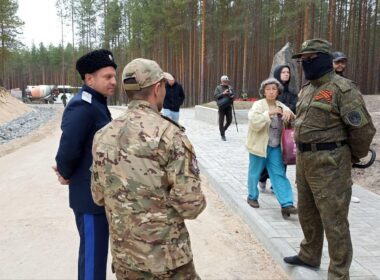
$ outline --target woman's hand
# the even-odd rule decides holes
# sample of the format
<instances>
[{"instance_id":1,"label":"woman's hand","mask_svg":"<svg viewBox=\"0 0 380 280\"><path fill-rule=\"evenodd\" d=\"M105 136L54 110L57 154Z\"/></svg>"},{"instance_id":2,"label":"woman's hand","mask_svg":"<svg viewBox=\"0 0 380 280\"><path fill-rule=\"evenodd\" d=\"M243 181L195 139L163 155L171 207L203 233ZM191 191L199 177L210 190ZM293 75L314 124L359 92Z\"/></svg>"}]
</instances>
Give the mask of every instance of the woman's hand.
<instances>
[{"instance_id":1,"label":"woman's hand","mask_svg":"<svg viewBox=\"0 0 380 280\"><path fill-rule=\"evenodd\" d=\"M292 119L294 118L294 116L292 112L290 111L284 111L282 114L282 120L287 123Z\"/></svg>"},{"instance_id":2,"label":"woman's hand","mask_svg":"<svg viewBox=\"0 0 380 280\"><path fill-rule=\"evenodd\" d=\"M276 108L269 111L269 116L271 116L279 114L281 114L282 116L283 112L281 107L276 107Z\"/></svg>"}]
</instances>

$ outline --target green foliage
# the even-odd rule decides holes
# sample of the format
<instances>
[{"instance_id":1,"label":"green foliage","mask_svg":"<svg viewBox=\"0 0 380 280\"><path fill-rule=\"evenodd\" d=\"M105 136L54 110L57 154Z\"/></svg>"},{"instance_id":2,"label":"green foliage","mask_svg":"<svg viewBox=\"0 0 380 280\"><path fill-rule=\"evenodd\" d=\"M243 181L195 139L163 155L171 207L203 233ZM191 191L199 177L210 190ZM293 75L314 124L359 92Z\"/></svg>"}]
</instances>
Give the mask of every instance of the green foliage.
<instances>
[{"instance_id":1,"label":"green foliage","mask_svg":"<svg viewBox=\"0 0 380 280\"><path fill-rule=\"evenodd\" d=\"M17 49L23 44L17 39L19 34L22 33L20 29L24 23L22 22L16 14L18 9L18 4L17 0L1 0L0 3L0 52L0 84L4 84L5 78L5 68L6 62L11 55L12 49Z\"/></svg>"},{"instance_id":2,"label":"green foliage","mask_svg":"<svg viewBox=\"0 0 380 280\"><path fill-rule=\"evenodd\" d=\"M66 82L75 85L82 83L75 70L75 61L81 55L91 50L103 47L113 51L120 71L129 60L138 57L145 57L157 60L163 66L177 75L191 97L185 100L191 104L202 102L210 97L221 73L225 73L230 76L237 91L253 92L262 80L268 76L273 56L288 41L296 50L305 37L314 37L331 38L333 44L347 53L355 68L348 76L358 82L361 88L367 86L372 87L367 92L377 92L380 85L375 74L370 75L362 74L363 70L368 69L369 74L380 72L378 50L380 46L379 31L380 26L379 1L367 0L337 1L334 22L334 34L329 35L329 12L331 0L314 1L310 0L132 0L56 0L57 14L61 20L63 36L74 29L74 38L69 38L70 44L63 42L58 46L43 46L22 47L17 38L21 31L22 22L15 16L18 8L16 0L0 0L0 24L6 28L0 30L1 49L0 54L1 71L6 60L7 69L6 76L1 76L8 86L30 83L40 83L43 76L51 85ZM202 3L208 4L203 15ZM202 34L205 34L205 45L202 45ZM305 7L310 7L307 19ZM207 92L208 96L204 97L200 92ZM359 74L364 77L360 81Z\"/></svg>"}]
</instances>

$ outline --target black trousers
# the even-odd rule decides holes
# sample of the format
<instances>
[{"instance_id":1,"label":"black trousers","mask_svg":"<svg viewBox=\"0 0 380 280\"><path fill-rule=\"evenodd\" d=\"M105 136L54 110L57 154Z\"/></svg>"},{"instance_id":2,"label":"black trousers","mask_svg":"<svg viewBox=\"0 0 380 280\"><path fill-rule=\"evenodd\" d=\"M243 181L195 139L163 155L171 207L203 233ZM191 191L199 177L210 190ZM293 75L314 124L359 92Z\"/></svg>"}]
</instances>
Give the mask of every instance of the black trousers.
<instances>
[{"instance_id":1,"label":"black trousers","mask_svg":"<svg viewBox=\"0 0 380 280\"><path fill-rule=\"evenodd\" d=\"M268 169L264 168L260 176L260 177L259 181L263 183L264 183L268 180L266 179L269 179L269 175L267 170ZM284 165L285 169L285 173L287 169L287 165Z\"/></svg>"},{"instance_id":2,"label":"black trousers","mask_svg":"<svg viewBox=\"0 0 380 280\"><path fill-rule=\"evenodd\" d=\"M220 108L218 112L219 114L219 126L220 134L221 136L225 136L225 132L228 128L232 121L232 106L230 106L222 110ZM224 125L224 120L226 117L226 122Z\"/></svg>"}]
</instances>

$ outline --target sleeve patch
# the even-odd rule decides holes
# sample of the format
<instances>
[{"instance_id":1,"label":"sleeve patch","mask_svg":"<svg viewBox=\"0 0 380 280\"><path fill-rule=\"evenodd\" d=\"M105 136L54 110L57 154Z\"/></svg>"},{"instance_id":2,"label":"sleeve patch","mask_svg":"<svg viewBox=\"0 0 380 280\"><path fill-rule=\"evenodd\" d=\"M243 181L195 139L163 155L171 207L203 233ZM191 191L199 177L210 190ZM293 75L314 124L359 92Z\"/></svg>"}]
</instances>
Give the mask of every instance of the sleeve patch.
<instances>
[{"instance_id":1,"label":"sleeve patch","mask_svg":"<svg viewBox=\"0 0 380 280\"><path fill-rule=\"evenodd\" d=\"M193 153L192 156L191 165L190 167L191 171L194 175L198 177L200 172L198 165L198 163L195 155Z\"/></svg>"},{"instance_id":2,"label":"sleeve patch","mask_svg":"<svg viewBox=\"0 0 380 280\"><path fill-rule=\"evenodd\" d=\"M360 112L358 111L352 111L348 113L346 117L348 123L353 126L360 126L362 122L362 116Z\"/></svg>"}]
</instances>

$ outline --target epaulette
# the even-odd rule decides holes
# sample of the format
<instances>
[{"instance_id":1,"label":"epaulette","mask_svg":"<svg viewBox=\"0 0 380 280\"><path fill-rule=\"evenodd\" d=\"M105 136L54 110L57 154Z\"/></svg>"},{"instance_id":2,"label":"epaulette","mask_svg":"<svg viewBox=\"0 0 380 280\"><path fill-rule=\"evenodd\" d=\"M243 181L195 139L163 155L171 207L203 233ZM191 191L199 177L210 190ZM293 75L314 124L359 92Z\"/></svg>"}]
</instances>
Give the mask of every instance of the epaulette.
<instances>
[{"instance_id":1,"label":"epaulette","mask_svg":"<svg viewBox=\"0 0 380 280\"><path fill-rule=\"evenodd\" d=\"M344 77L337 75L336 75L333 80L333 82L342 92L346 92L352 89L355 84L354 82Z\"/></svg>"},{"instance_id":2,"label":"epaulette","mask_svg":"<svg viewBox=\"0 0 380 280\"><path fill-rule=\"evenodd\" d=\"M161 117L170 122L176 126L182 131L185 131L185 127L182 126L168 117L165 116L161 114Z\"/></svg>"}]
</instances>

